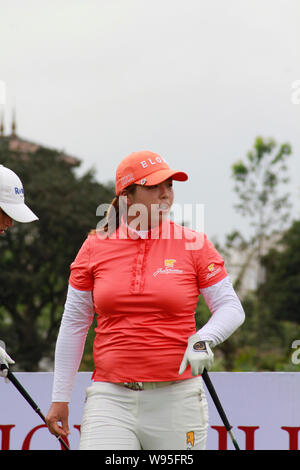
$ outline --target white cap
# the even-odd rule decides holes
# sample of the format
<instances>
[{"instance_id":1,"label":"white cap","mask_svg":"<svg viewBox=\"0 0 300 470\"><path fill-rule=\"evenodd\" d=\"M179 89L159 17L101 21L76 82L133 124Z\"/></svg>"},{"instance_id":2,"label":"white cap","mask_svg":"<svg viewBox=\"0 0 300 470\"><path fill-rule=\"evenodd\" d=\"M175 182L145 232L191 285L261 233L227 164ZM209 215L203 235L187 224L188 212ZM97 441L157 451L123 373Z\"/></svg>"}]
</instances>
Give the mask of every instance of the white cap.
<instances>
[{"instance_id":1,"label":"white cap","mask_svg":"<svg viewBox=\"0 0 300 470\"><path fill-rule=\"evenodd\" d=\"M17 175L11 170L7 168L0 164L0 208L2 208L5 213L15 221L24 223L31 222L38 219L38 218L25 203L24 192L23 186L21 181Z\"/></svg>"}]
</instances>

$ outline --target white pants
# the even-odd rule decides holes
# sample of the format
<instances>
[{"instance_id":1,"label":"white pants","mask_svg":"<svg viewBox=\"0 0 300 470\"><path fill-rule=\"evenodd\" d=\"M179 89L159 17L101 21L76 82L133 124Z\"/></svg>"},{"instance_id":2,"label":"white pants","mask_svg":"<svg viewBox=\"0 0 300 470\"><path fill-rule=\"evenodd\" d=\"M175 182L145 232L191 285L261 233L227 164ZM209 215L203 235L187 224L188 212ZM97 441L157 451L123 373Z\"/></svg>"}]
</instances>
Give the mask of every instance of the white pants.
<instances>
[{"instance_id":1,"label":"white pants","mask_svg":"<svg viewBox=\"0 0 300 470\"><path fill-rule=\"evenodd\" d=\"M81 434L79 450L142 450L188 450L205 450L208 422L208 408L201 377L196 377L191 379L174 382L167 386L150 389L139 391L129 389L119 384L103 382L95 382L86 391L86 400L81 427Z\"/></svg>"}]
</instances>

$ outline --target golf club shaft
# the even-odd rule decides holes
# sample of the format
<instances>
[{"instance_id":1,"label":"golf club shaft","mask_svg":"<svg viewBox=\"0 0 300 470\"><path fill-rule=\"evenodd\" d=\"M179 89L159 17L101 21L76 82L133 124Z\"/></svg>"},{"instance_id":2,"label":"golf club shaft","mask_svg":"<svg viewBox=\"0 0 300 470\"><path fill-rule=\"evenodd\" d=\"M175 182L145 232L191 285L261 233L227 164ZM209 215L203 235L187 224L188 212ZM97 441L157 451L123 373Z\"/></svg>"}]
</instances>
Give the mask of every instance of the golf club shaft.
<instances>
[{"instance_id":1,"label":"golf club shaft","mask_svg":"<svg viewBox=\"0 0 300 470\"><path fill-rule=\"evenodd\" d=\"M47 423L45 417L38 406L31 397L21 384L14 375L5 365L1 364L1 368L2 370L7 369L7 377L9 380L17 389L29 404L40 417L46 425ZM65 450L70 450L68 446L64 440L59 436L57 438L62 446L63 446Z\"/></svg>"},{"instance_id":2,"label":"golf club shaft","mask_svg":"<svg viewBox=\"0 0 300 470\"><path fill-rule=\"evenodd\" d=\"M222 406L212 383L206 369L204 369L202 375L202 377L210 394L224 425L230 436L233 444L236 450L240 450L237 442L232 432L232 427L229 422Z\"/></svg>"}]
</instances>

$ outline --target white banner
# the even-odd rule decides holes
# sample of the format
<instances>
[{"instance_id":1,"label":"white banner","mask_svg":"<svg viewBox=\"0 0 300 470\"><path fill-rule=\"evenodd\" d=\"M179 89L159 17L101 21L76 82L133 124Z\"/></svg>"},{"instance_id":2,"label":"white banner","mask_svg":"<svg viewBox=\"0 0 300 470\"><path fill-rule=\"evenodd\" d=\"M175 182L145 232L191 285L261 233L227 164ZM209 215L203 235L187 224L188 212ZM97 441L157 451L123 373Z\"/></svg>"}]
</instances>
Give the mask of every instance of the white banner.
<instances>
[{"instance_id":1,"label":"white banner","mask_svg":"<svg viewBox=\"0 0 300 470\"><path fill-rule=\"evenodd\" d=\"M300 412L300 374L287 372L211 372L209 375L232 428L233 433L241 450L299 450ZM12 384L0 379L0 450L57 450L61 448L59 442L49 432L41 419ZM46 415L50 406L53 373L14 373L16 377L39 407L42 413ZM91 373L79 372L77 376L70 406L70 413L69 422L71 434L69 440L70 449L74 450L78 449L81 418L85 399L85 390L91 383ZM209 404L210 416L210 424L207 443L207 450L234 450L232 442L205 387Z\"/></svg>"}]
</instances>

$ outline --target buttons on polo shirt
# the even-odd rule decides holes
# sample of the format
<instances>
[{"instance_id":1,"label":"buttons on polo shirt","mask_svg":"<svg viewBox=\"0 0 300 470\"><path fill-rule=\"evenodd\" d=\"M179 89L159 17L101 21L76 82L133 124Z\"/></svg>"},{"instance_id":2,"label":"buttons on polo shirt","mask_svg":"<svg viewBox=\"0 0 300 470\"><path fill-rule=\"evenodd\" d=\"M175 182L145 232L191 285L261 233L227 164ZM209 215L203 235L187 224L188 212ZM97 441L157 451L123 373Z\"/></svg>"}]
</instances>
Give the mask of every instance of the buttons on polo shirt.
<instances>
[{"instance_id":1,"label":"buttons on polo shirt","mask_svg":"<svg viewBox=\"0 0 300 470\"><path fill-rule=\"evenodd\" d=\"M142 292L144 284L143 274L144 272L144 267L146 260L146 255L148 251L147 249L148 241L147 239L139 239L135 242L137 245L137 254L133 262L132 270L131 289L131 293L138 294Z\"/></svg>"}]
</instances>

